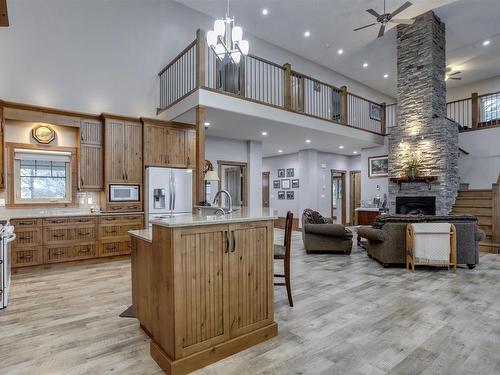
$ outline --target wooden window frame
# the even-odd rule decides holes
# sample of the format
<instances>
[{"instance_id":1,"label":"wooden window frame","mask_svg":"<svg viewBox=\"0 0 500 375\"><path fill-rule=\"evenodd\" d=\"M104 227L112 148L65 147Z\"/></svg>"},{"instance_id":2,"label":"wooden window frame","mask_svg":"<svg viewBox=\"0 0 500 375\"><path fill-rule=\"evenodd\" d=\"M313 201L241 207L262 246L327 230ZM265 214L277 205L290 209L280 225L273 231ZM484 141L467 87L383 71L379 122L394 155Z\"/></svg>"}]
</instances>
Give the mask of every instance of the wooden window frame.
<instances>
[{"instance_id":1,"label":"wooden window frame","mask_svg":"<svg viewBox=\"0 0 500 375\"><path fill-rule=\"evenodd\" d=\"M78 183L78 171L77 148L56 146L48 146L19 143L6 143L5 147L7 154L7 195L8 201L5 207L13 208L56 207L60 208L67 207L77 207L78 205L76 195ZM15 200L15 161L14 159L15 149L26 149L44 151L59 151L71 153L70 162L70 185L70 202L44 202L22 203L16 203Z\"/></svg>"},{"instance_id":2,"label":"wooden window frame","mask_svg":"<svg viewBox=\"0 0 500 375\"><path fill-rule=\"evenodd\" d=\"M221 174L222 172L222 166L240 166L243 170L243 192L242 207L248 207L248 162L242 162L222 160L217 160L218 170L219 181L218 182L218 190L221 190L222 182Z\"/></svg>"}]
</instances>

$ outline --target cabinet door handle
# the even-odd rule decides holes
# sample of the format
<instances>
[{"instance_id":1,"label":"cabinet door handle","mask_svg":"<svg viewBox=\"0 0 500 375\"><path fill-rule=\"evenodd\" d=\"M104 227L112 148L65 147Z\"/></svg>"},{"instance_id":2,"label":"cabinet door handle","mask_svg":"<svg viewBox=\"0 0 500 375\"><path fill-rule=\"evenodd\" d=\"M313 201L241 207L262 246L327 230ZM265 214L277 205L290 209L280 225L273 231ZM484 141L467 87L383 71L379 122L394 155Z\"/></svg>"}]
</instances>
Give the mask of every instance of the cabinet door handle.
<instances>
[{"instance_id":1,"label":"cabinet door handle","mask_svg":"<svg viewBox=\"0 0 500 375\"><path fill-rule=\"evenodd\" d=\"M226 235L226 247L224 253L229 253L230 240L229 237L229 232L226 231L225 233Z\"/></svg>"},{"instance_id":2,"label":"cabinet door handle","mask_svg":"<svg viewBox=\"0 0 500 375\"><path fill-rule=\"evenodd\" d=\"M78 235L82 236L86 236L90 234L90 232L84 232L86 233L79 232Z\"/></svg>"},{"instance_id":3,"label":"cabinet door handle","mask_svg":"<svg viewBox=\"0 0 500 375\"><path fill-rule=\"evenodd\" d=\"M18 225L33 225L34 223L33 221L30 221L26 222L19 222Z\"/></svg>"},{"instance_id":4,"label":"cabinet door handle","mask_svg":"<svg viewBox=\"0 0 500 375\"><path fill-rule=\"evenodd\" d=\"M19 239L22 240L31 240L32 238L32 236L20 236Z\"/></svg>"},{"instance_id":5,"label":"cabinet door handle","mask_svg":"<svg viewBox=\"0 0 500 375\"><path fill-rule=\"evenodd\" d=\"M57 235L59 234L54 234L53 237L56 238L64 238L65 236L65 234L61 234Z\"/></svg>"},{"instance_id":6,"label":"cabinet door handle","mask_svg":"<svg viewBox=\"0 0 500 375\"><path fill-rule=\"evenodd\" d=\"M82 176L80 179L80 185L83 186L84 185L84 181Z\"/></svg>"},{"instance_id":7,"label":"cabinet door handle","mask_svg":"<svg viewBox=\"0 0 500 375\"><path fill-rule=\"evenodd\" d=\"M80 248L79 253L86 253L90 252L90 249L88 248L83 248L85 249L81 249Z\"/></svg>"},{"instance_id":8,"label":"cabinet door handle","mask_svg":"<svg viewBox=\"0 0 500 375\"><path fill-rule=\"evenodd\" d=\"M33 258L33 256L29 255L23 255L19 257L19 259L24 260L24 259L29 260Z\"/></svg>"},{"instance_id":9,"label":"cabinet door handle","mask_svg":"<svg viewBox=\"0 0 500 375\"><path fill-rule=\"evenodd\" d=\"M60 256L64 255L65 253L62 251L57 252L53 253L53 255Z\"/></svg>"},{"instance_id":10,"label":"cabinet door handle","mask_svg":"<svg viewBox=\"0 0 500 375\"><path fill-rule=\"evenodd\" d=\"M109 234L111 233L115 233L118 231L114 230L110 230L112 231L106 230L105 229L105 233Z\"/></svg>"},{"instance_id":11,"label":"cabinet door handle","mask_svg":"<svg viewBox=\"0 0 500 375\"><path fill-rule=\"evenodd\" d=\"M62 220L53 220L51 221L50 222L50 223L55 224L61 224L65 222Z\"/></svg>"},{"instance_id":12,"label":"cabinet door handle","mask_svg":"<svg viewBox=\"0 0 500 375\"><path fill-rule=\"evenodd\" d=\"M233 230L231 231L232 235L233 244L232 247L232 251L230 252L234 253L236 249L235 231Z\"/></svg>"},{"instance_id":13,"label":"cabinet door handle","mask_svg":"<svg viewBox=\"0 0 500 375\"><path fill-rule=\"evenodd\" d=\"M116 250L116 246L106 246L106 250Z\"/></svg>"}]
</instances>

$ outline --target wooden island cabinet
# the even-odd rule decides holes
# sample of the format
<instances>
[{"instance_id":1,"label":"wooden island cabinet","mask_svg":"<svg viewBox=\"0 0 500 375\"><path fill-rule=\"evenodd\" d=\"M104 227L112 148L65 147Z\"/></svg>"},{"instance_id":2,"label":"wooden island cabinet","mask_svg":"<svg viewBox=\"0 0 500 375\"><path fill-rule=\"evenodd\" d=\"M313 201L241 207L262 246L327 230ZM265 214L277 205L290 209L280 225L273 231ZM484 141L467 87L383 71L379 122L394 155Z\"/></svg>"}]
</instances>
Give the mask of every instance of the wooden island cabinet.
<instances>
[{"instance_id":1,"label":"wooden island cabinet","mask_svg":"<svg viewBox=\"0 0 500 375\"><path fill-rule=\"evenodd\" d=\"M153 221L153 230L132 232L132 285L134 309L141 325L151 338L151 356L167 374L186 374L277 335L277 325L274 321L273 292L273 219L269 216L247 216L243 213L225 220L205 221L199 216L185 215L192 218L184 222L180 219Z\"/></svg>"}]
</instances>

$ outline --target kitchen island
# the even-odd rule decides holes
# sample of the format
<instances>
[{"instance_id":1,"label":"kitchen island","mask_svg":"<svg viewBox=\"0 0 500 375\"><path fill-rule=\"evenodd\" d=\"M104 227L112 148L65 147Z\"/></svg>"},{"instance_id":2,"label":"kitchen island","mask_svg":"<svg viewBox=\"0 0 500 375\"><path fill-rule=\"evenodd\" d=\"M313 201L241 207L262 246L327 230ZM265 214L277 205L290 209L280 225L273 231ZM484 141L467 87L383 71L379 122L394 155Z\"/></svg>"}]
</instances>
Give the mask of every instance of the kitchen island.
<instances>
[{"instance_id":1,"label":"kitchen island","mask_svg":"<svg viewBox=\"0 0 500 375\"><path fill-rule=\"evenodd\" d=\"M170 218L151 221L152 229L140 231L130 231L132 238L132 288L134 309L141 326L151 338L151 356L167 374L186 374L266 340L277 335L277 325L274 319L273 294L273 217L267 209L250 210L245 208L238 211L221 216L205 215L180 215Z\"/></svg>"}]
</instances>

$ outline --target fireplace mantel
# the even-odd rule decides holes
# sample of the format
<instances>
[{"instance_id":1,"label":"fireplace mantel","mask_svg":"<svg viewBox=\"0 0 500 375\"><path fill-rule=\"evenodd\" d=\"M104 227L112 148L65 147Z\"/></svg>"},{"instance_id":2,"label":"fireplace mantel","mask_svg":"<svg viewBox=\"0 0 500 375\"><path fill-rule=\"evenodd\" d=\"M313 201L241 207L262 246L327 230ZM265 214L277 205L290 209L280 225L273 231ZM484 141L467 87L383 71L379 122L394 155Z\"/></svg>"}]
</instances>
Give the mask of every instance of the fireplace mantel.
<instances>
[{"instance_id":1,"label":"fireplace mantel","mask_svg":"<svg viewBox=\"0 0 500 375\"><path fill-rule=\"evenodd\" d=\"M390 181L398 184L400 192L402 189L402 184L405 183L427 183L428 185L428 189L431 190L431 185L432 181L438 180L438 176L417 176L412 178L410 177L400 177L390 178Z\"/></svg>"}]
</instances>

